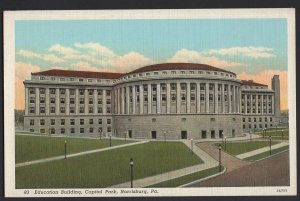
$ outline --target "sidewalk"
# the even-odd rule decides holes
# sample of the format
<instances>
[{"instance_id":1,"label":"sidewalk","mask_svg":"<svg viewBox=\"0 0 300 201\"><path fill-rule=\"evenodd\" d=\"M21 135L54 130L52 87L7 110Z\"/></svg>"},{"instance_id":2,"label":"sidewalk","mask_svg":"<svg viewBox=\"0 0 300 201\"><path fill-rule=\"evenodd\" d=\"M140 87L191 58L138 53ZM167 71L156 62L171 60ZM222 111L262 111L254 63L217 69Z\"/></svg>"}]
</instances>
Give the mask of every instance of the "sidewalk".
<instances>
[{"instance_id":1,"label":"sidewalk","mask_svg":"<svg viewBox=\"0 0 300 201\"><path fill-rule=\"evenodd\" d=\"M236 156L237 158L242 159L247 158L252 156L257 155L261 153L266 152L270 150L270 149L269 145L268 147L265 147L255 150L245 153L237 155ZM282 142L271 146L272 149L275 149L283 147L289 145L289 143L287 142Z\"/></svg>"},{"instance_id":2,"label":"sidewalk","mask_svg":"<svg viewBox=\"0 0 300 201\"><path fill-rule=\"evenodd\" d=\"M97 149L81 152L72 154L68 154L67 157L68 158L84 155L89 154L105 151L121 148L135 145L140 144L147 143L150 141L141 141L137 142L131 143L119 145L111 147L101 148L103 149ZM66 156L62 155L60 156L59 156L47 158L31 161L21 163L17 163L15 166L16 167L21 167L36 164L41 163L58 160L64 159L65 157Z\"/></svg>"},{"instance_id":3,"label":"sidewalk","mask_svg":"<svg viewBox=\"0 0 300 201\"><path fill-rule=\"evenodd\" d=\"M134 188L140 188L149 186L154 184L173 179L190 174L203 170L217 166L219 163L205 152L198 147L194 144L193 147L193 151L197 156L201 158L204 163L197 165L184 168L157 175L139 179L133 181L133 184ZM119 184L109 187L110 188L129 188L130 186L130 182L126 182L124 183ZM191 145L189 140L183 140L183 142L190 150L191 148L190 144Z\"/></svg>"}]
</instances>

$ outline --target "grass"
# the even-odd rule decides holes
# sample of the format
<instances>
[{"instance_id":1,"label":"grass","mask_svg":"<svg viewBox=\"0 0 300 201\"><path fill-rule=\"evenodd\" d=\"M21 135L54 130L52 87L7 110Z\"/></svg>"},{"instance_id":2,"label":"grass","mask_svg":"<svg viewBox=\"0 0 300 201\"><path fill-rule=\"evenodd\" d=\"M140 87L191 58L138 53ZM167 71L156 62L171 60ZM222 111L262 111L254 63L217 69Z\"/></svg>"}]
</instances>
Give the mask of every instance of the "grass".
<instances>
[{"instance_id":1,"label":"grass","mask_svg":"<svg viewBox=\"0 0 300 201\"><path fill-rule=\"evenodd\" d=\"M269 156L270 156L270 152L268 151L266 152L260 153L260 154L249 157L244 159L245 160L254 161L265 158ZM288 149L289 148L288 144L287 146L282 147L272 150L271 153L274 154L281 152Z\"/></svg>"},{"instance_id":2,"label":"grass","mask_svg":"<svg viewBox=\"0 0 300 201\"><path fill-rule=\"evenodd\" d=\"M149 142L147 143L91 154L70 158L16 168L16 188L97 188L106 187L117 184L130 181L130 169L129 162L130 158L134 158L134 179L142 178L186 167L203 163L203 161L194 154L181 142Z\"/></svg>"},{"instance_id":3,"label":"grass","mask_svg":"<svg viewBox=\"0 0 300 201\"><path fill-rule=\"evenodd\" d=\"M177 187L191 182L194 181L219 173L219 166L215 167L204 170L190 174L177 178L162 182L149 186L148 187L160 188ZM222 167L221 165L221 171L225 170L224 169L223 165Z\"/></svg>"},{"instance_id":4,"label":"grass","mask_svg":"<svg viewBox=\"0 0 300 201\"><path fill-rule=\"evenodd\" d=\"M288 140L289 138L289 130L287 129L282 129L278 129L276 133L276 128L271 128L273 129L268 129L266 133L265 134L265 138L268 138L268 136L272 136L272 138L277 139L282 139L282 130L283 130L283 140ZM257 132L255 133L261 136L263 136L263 131L258 131L260 132Z\"/></svg>"},{"instance_id":5,"label":"grass","mask_svg":"<svg viewBox=\"0 0 300 201\"><path fill-rule=\"evenodd\" d=\"M64 155L64 147L65 139L67 142L67 152L68 154L72 153L76 153L84 151L102 148L110 146L109 140L104 140L77 138L58 137L42 136L16 135L15 138L15 143L16 151L15 155L16 159L16 163L24 162L29 161L62 155ZM112 146L128 143L123 140L112 140Z\"/></svg>"},{"instance_id":6,"label":"grass","mask_svg":"<svg viewBox=\"0 0 300 201\"><path fill-rule=\"evenodd\" d=\"M252 151L257 149L269 146L269 141L246 141L242 142L227 142L226 145L226 151L225 150L225 143L223 143L221 144L222 148L224 151L232 155L237 155ZM272 141L272 145L279 143L278 141ZM217 147L220 144L216 144Z\"/></svg>"}]
</instances>

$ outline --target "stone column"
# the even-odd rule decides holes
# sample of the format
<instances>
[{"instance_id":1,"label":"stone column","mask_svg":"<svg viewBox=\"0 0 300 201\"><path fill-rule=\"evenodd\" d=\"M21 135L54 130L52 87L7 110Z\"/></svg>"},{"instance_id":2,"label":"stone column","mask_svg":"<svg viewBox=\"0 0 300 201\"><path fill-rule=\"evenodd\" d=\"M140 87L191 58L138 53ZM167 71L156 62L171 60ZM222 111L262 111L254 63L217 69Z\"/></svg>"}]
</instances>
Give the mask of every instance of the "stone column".
<instances>
[{"instance_id":1,"label":"stone column","mask_svg":"<svg viewBox=\"0 0 300 201\"><path fill-rule=\"evenodd\" d=\"M257 116L258 113L258 94L256 94L255 105L255 109L256 107L255 112Z\"/></svg>"},{"instance_id":2,"label":"stone column","mask_svg":"<svg viewBox=\"0 0 300 201\"><path fill-rule=\"evenodd\" d=\"M40 111L39 110L40 106L39 108L40 105L39 100L39 88L37 88L39 87L35 88L36 93L35 94L36 101L35 99L36 110L35 112L37 112L34 114L39 115Z\"/></svg>"},{"instance_id":3,"label":"stone column","mask_svg":"<svg viewBox=\"0 0 300 201\"><path fill-rule=\"evenodd\" d=\"M275 115L273 114L275 114L274 101L274 94L272 94L272 107L271 114Z\"/></svg>"},{"instance_id":4,"label":"stone column","mask_svg":"<svg viewBox=\"0 0 300 201\"><path fill-rule=\"evenodd\" d=\"M214 97L215 109L215 113L218 113L218 85L216 82L214 85Z\"/></svg>"},{"instance_id":5,"label":"stone column","mask_svg":"<svg viewBox=\"0 0 300 201\"><path fill-rule=\"evenodd\" d=\"M84 106L85 107L84 109L85 111L84 112L87 116L88 112L88 107L89 103L88 96L88 91L86 88L84 91L84 100L85 98L84 103L85 103Z\"/></svg>"},{"instance_id":6,"label":"stone column","mask_svg":"<svg viewBox=\"0 0 300 201\"><path fill-rule=\"evenodd\" d=\"M266 95L266 114L269 114L269 95Z\"/></svg>"},{"instance_id":7,"label":"stone column","mask_svg":"<svg viewBox=\"0 0 300 201\"><path fill-rule=\"evenodd\" d=\"M79 90L77 87L75 90L75 114L78 115L79 113Z\"/></svg>"},{"instance_id":8,"label":"stone column","mask_svg":"<svg viewBox=\"0 0 300 201\"><path fill-rule=\"evenodd\" d=\"M229 109L229 113L232 113L232 101L231 97L232 93L231 89L231 85L228 85L228 97Z\"/></svg>"},{"instance_id":9,"label":"stone column","mask_svg":"<svg viewBox=\"0 0 300 201\"><path fill-rule=\"evenodd\" d=\"M130 109L129 111L130 107L130 96L129 95L130 91L130 87L128 85L126 88L126 114L129 114Z\"/></svg>"},{"instance_id":10,"label":"stone column","mask_svg":"<svg viewBox=\"0 0 300 201\"><path fill-rule=\"evenodd\" d=\"M263 102L263 94L261 94L261 114L264 114L263 109L264 109Z\"/></svg>"},{"instance_id":11,"label":"stone column","mask_svg":"<svg viewBox=\"0 0 300 201\"><path fill-rule=\"evenodd\" d=\"M197 113L200 113L201 104L200 101L200 83L195 84L197 85L196 88L196 101L197 109Z\"/></svg>"},{"instance_id":12,"label":"stone column","mask_svg":"<svg viewBox=\"0 0 300 201\"><path fill-rule=\"evenodd\" d=\"M241 109L241 88L239 87L238 86L237 91L238 95L237 93L238 99L237 98L238 103L237 112L240 113Z\"/></svg>"},{"instance_id":13,"label":"stone column","mask_svg":"<svg viewBox=\"0 0 300 201\"><path fill-rule=\"evenodd\" d=\"M170 91L171 91L170 88L170 83L166 83L166 91L167 89L166 93L167 91L166 98L167 103L166 101L167 105L167 114L169 114L171 109L171 101L170 94L171 96Z\"/></svg>"},{"instance_id":14,"label":"stone column","mask_svg":"<svg viewBox=\"0 0 300 201\"><path fill-rule=\"evenodd\" d=\"M93 98L93 113L96 114L97 114L98 110L97 112L98 109L97 108L98 103L97 96L97 89L94 89Z\"/></svg>"},{"instance_id":15,"label":"stone column","mask_svg":"<svg viewBox=\"0 0 300 201\"><path fill-rule=\"evenodd\" d=\"M103 98L102 103L102 107L103 105L102 111L104 116L106 113L106 107L107 109L106 102L106 89L103 89L102 98L103 96L102 100Z\"/></svg>"},{"instance_id":16,"label":"stone column","mask_svg":"<svg viewBox=\"0 0 300 201\"><path fill-rule=\"evenodd\" d=\"M225 113L225 84L222 84L222 91L221 95L222 107L222 113Z\"/></svg>"},{"instance_id":17,"label":"stone column","mask_svg":"<svg viewBox=\"0 0 300 201\"><path fill-rule=\"evenodd\" d=\"M161 92L160 83L157 83L157 108L156 106L157 110L157 114L160 114L161 110Z\"/></svg>"},{"instance_id":18,"label":"stone column","mask_svg":"<svg viewBox=\"0 0 300 201\"><path fill-rule=\"evenodd\" d=\"M144 91L143 84L141 84L139 85L140 93L140 114L143 114L144 104Z\"/></svg>"},{"instance_id":19,"label":"stone column","mask_svg":"<svg viewBox=\"0 0 300 201\"><path fill-rule=\"evenodd\" d=\"M250 114L253 114L253 94L250 94Z\"/></svg>"},{"instance_id":20,"label":"stone column","mask_svg":"<svg viewBox=\"0 0 300 201\"><path fill-rule=\"evenodd\" d=\"M121 90L122 93L121 98L122 105L121 110L122 108L122 114L125 114L125 87L122 87Z\"/></svg>"},{"instance_id":21,"label":"stone column","mask_svg":"<svg viewBox=\"0 0 300 201\"><path fill-rule=\"evenodd\" d=\"M232 102L233 106L233 113L236 113L236 109L237 105L236 100L236 86L233 85L233 104Z\"/></svg>"},{"instance_id":22,"label":"stone column","mask_svg":"<svg viewBox=\"0 0 300 201\"><path fill-rule=\"evenodd\" d=\"M50 111L49 103L50 105L49 94L49 88L46 88L45 91L45 109L46 115L49 115L49 109Z\"/></svg>"},{"instance_id":23,"label":"stone column","mask_svg":"<svg viewBox=\"0 0 300 201\"><path fill-rule=\"evenodd\" d=\"M190 100L191 102L190 94L191 96L190 83L188 82L185 84L187 85L186 90L186 95L187 93L186 98L186 104L187 102L186 107L187 105L186 113L190 113Z\"/></svg>"},{"instance_id":24,"label":"stone column","mask_svg":"<svg viewBox=\"0 0 300 201\"><path fill-rule=\"evenodd\" d=\"M28 102L29 104L29 99L28 101L29 98L28 89L29 88L25 87L25 115L28 115L29 106ZM49 103L48 106L49 108Z\"/></svg>"},{"instance_id":25,"label":"stone column","mask_svg":"<svg viewBox=\"0 0 300 201\"><path fill-rule=\"evenodd\" d=\"M65 106L65 114L68 115L70 114L70 97L69 88L67 88L66 91Z\"/></svg>"},{"instance_id":26,"label":"stone column","mask_svg":"<svg viewBox=\"0 0 300 201\"><path fill-rule=\"evenodd\" d=\"M122 105L121 100L121 89L119 88L117 88L117 111L118 109L117 114L121 114L121 103Z\"/></svg>"},{"instance_id":27,"label":"stone column","mask_svg":"<svg viewBox=\"0 0 300 201\"><path fill-rule=\"evenodd\" d=\"M205 103L206 113L209 113L209 83L206 83L205 86L205 95L206 95L205 99Z\"/></svg>"},{"instance_id":28,"label":"stone column","mask_svg":"<svg viewBox=\"0 0 300 201\"><path fill-rule=\"evenodd\" d=\"M133 106L132 110L132 113L135 114L136 106L136 88L134 84L132 87L132 95L133 101L132 108Z\"/></svg>"},{"instance_id":29,"label":"stone column","mask_svg":"<svg viewBox=\"0 0 300 201\"><path fill-rule=\"evenodd\" d=\"M148 114L151 114L152 112L152 100L151 93L152 89L151 84L149 84L147 85L148 93Z\"/></svg>"},{"instance_id":30,"label":"stone column","mask_svg":"<svg viewBox=\"0 0 300 201\"><path fill-rule=\"evenodd\" d=\"M177 82L176 91L176 98L177 102L176 101L177 105L177 106L176 110L178 114L180 113L180 109L181 99L180 94L181 96L180 91L180 82Z\"/></svg>"},{"instance_id":31,"label":"stone column","mask_svg":"<svg viewBox=\"0 0 300 201\"><path fill-rule=\"evenodd\" d=\"M249 114L247 112L247 108L248 98L247 100L248 95L246 94L244 94L244 104L245 114Z\"/></svg>"},{"instance_id":32,"label":"stone column","mask_svg":"<svg viewBox=\"0 0 300 201\"><path fill-rule=\"evenodd\" d=\"M59 97L59 88L56 88L55 104L55 109L56 113L55 111L56 115L59 115L60 110L59 106L60 106L59 100L60 102Z\"/></svg>"}]
</instances>

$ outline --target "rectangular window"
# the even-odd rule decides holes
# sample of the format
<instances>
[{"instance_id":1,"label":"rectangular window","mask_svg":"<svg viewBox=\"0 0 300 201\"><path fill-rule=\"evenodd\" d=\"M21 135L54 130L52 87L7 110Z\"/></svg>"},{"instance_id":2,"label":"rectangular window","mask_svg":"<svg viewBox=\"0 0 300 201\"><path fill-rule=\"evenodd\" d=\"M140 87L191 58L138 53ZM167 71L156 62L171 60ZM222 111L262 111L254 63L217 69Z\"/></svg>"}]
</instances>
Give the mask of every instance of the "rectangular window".
<instances>
[{"instance_id":1,"label":"rectangular window","mask_svg":"<svg viewBox=\"0 0 300 201\"><path fill-rule=\"evenodd\" d=\"M56 94L56 89L52 88L50 88L50 94Z\"/></svg>"},{"instance_id":2,"label":"rectangular window","mask_svg":"<svg viewBox=\"0 0 300 201\"><path fill-rule=\"evenodd\" d=\"M61 128L61 134L65 134L65 128Z\"/></svg>"},{"instance_id":3,"label":"rectangular window","mask_svg":"<svg viewBox=\"0 0 300 201\"><path fill-rule=\"evenodd\" d=\"M45 88L40 88L39 92L40 90L40 94L45 94Z\"/></svg>"},{"instance_id":4,"label":"rectangular window","mask_svg":"<svg viewBox=\"0 0 300 201\"><path fill-rule=\"evenodd\" d=\"M176 90L176 84L175 83L171 83L170 85L171 89L171 90L175 91L173 90Z\"/></svg>"},{"instance_id":5,"label":"rectangular window","mask_svg":"<svg viewBox=\"0 0 300 201\"><path fill-rule=\"evenodd\" d=\"M111 132L111 127L107 127L107 132Z\"/></svg>"},{"instance_id":6,"label":"rectangular window","mask_svg":"<svg viewBox=\"0 0 300 201\"><path fill-rule=\"evenodd\" d=\"M40 113L43 114L45 113L45 107L40 107Z\"/></svg>"},{"instance_id":7,"label":"rectangular window","mask_svg":"<svg viewBox=\"0 0 300 201\"><path fill-rule=\"evenodd\" d=\"M98 124L102 124L102 119L98 119Z\"/></svg>"},{"instance_id":8,"label":"rectangular window","mask_svg":"<svg viewBox=\"0 0 300 201\"><path fill-rule=\"evenodd\" d=\"M158 101L157 100L156 94L153 94L152 97L152 101L154 102Z\"/></svg>"},{"instance_id":9,"label":"rectangular window","mask_svg":"<svg viewBox=\"0 0 300 201\"><path fill-rule=\"evenodd\" d=\"M200 90L205 90L205 85L206 84L202 83L200 85Z\"/></svg>"},{"instance_id":10,"label":"rectangular window","mask_svg":"<svg viewBox=\"0 0 300 201\"><path fill-rule=\"evenodd\" d=\"M60 107L60 113L65 113L65 107Z\"/></svg>"},{"instance_id":11,"label":"rectangular window","mask_svg":"<svg viewBox=\"0 0 300 201\"><path fill-rule=\"evenodd\" d=\"M111 104L111 100L109 99L107 99L106 102L106 104L109 104L107 105Z\"/></svg>"},{"instance_id":12,"label":"rectangular window","mask_svg":"<svg viewBox=\"0 0 300 201\"><path fill-rule=\"evenodd\" d=\"M148 102L148 96L146 95L144 95L144 101L147 102Z\"/></svg>"},{"instance_id":13,"label":"rectangular window","mask_svg":"<svg viewBox=\"0 0 300 201\"><path fill-rule=\"evenodd\" d=\"M89 130L90 134L91 133L95 132L93 131L93 127L90 127Z\"/></svg>"},{"instance_id":14,"label":"rectangular window","mask_svg":"<svg viewBox=\"0 0 300 201\"><path fill-rule=\"evenodd\" d=\"M50 113L55 113L55 107L50 107Z\"/></svg>"},{"instance_id":15,"label":"rectangular window","mask_svg":"<svg viewBox=\"0 0 300 201\"><path fill-rule=\"evenodd\" d=\"M70 104L75 104L75 98L70 98Z\"/></svg>"},{"instance_id":16,"label":"rectangular window","mask_svg":"<svg viewBox=\"0 0 300 201\"><path fill-rule=\"evenodd\" d=\"M93 89L89 89L88 92L89 95L93 95L93 91L95 91Z\"/></svg>"},{"instance_id":17,"label":"rectangular window","mask_svg":"<svg viewBox=\"0 0 300 201\"><path fill-rule=\"evenodd\" d=\"M84 89L79 89L79 95L84 95Z\"/></svg>"},{"instance_id":18,"label":"rectangular window","mask_svg":"<svg viewBox=\"0 0 300 201\"><path fill-rule=\"evenodd\" d=\"M35 94L35 90L33 89L29 89L29 94Z\"/></svg>"},{"instance_id":19,"label":"rectangular window","mask_svg":"<svg viewBox=\"0 0 300 201\"><path fill-rule=\"evenodd\" d=\"M162 102L165 102L166 100L166 94L162 94Z\"/></svg>"},{"instance_id":20,"label":"rectangular window","mask_svg":"<svg viewBox=\"0 0 300 201\"><path fill-rule=\"evenodd\" d=\"M176 94L171 94L171 101L174 102L176 101Z\"/></svg>"},{"instance_id":21,"label":"rectangular window","mask_svg":"<svg viewBox=\"0 0 300 201\"><path fill-rule=\"evenodd\" d=\"M70 111L71 115L73 113L75 113L75 108L74 107L70 107Z\"/></svg>"},{"instance_id":22,"label":"rectangular window","mask_svg":"<svg viewBox=\"0 0 300 201\"><path fill-rule=\"evenodd\" d=\"M111 119L107 119L107 124L111 124Z\"/></svg>"},{"instance_id":23,"label":"rectangular window","mask_svg":"<svg viewBox=\"0 0 300 201\"><path fill-rule=\"evenodd\" d=\"M102 90L98 89L97 91L98 95L102 95Z\"/></svg>"},{"instance_id":24,"label":"rectangular window","mask_svg":"<svg viewBox=\"0 0 300 201\"><path fill-rule=\"evenodd\" d=\"M40 103L43 104L45 103L45 97L40 97Z\"/></svg>"},{"instance_id":25,"label":"rectangular window","mask_svg":"<svg viewBox=\"0 0 300 201\"><path fill-rule=\"evenodd\" d=\"M195 83L191 83L190 86L190 87L192 91L196 90L196 84Z\"/></svg>"},{"instance_id":26,"label":"rectangular window","mask_svg":"<svg viewBox=\"0 0 300 201\"><path fill-rule=\"evenodd\" d=\"M102 113L102 107L98 107L98 113Z\"/></svg>"},{"instance_id":27,"label":"rectangular window","mask_svg":"<svg viewBox=\"0 0 300 201\"><path fill-rule=\"evenodd\" d=\"M84 125L84 119L80 119L80 125Z\"/></svg>"},{"instance_id":28,"label":"rectangular window","mask_svg":"<svg viewBox=\"0 0 300 201\"><path fill-rule=\"evenodd\" d=\"M32 113L30 114L35 113L35 111L34 107L30 107L29 109L29 113Z\"/></svg>"},{"instance_id":29,"label":"rectangular window","mask_svg":"<svg viewBox=\"0 0 300 201\"><path fill-rule=\"evenodd\" d=\"M58 90L60 91L60 94L65 94L65 91L67 90L63 89Z\"/></svg>"},{"instance_id":30,"label":"rectangular window","mask_svg":"<svg viewBox=\"0 0 300 201\"><path fill-rule=\"evenodd\" d=\"M65 125L65 119L61 119L61 125Z\"/></svg>"},{"instance_id":31,"label":"rectangular window","mask_svg":"<svg viewBox=\"0 0 300 201\"><path fill-rule=\"evenodd\" d=\"M93 113L93 107L89 107L89 113Z\"/></svg>"},{"instance_id":32,"label":"rectangular window","mask_svg":"<svg viewBox=\"0 0 300 201\"><path fill-rule=\"evenodd\" d=\"M79 102L80 104L84 104L84 98L80 98Z\"/></svg>"},{"instance_id":33,"label":"rectangular window","mask_svg":"<svg viewBox=\"0 0 300 201\"><path fill-rule=\"evenodd\" d=\"M204 101L205 99L205 95L204 94L200 94L200 101Z\"/></svg>"},{"instance_id":34,"label":"rectangular window","mask_svg":"<svg viewBox=\"0 0 300 201\"><path fill-rule=\"evenodd\" d=\"M184 102L186 101L186 97L185 94L181 94L181 101Z\"/></svg>"},{"instance_id":35,"label":"rectangular window","mask_svg":"<svg viewBox=\"0 0 300 201\"><path fill-rule=\"evenodd\" d=\"M89 124L92 125L93 123L93 119L89 119Z\"/></svg>"},{"instance_id":36,"label":"rectangular window","mask_svg":"<svg viewBox=\"0 0 300 201\"><path fill-rule=\"evenodd\" d=\"M55 125L55 119L51 119L51 125Z\"/></svg>"},{"instance_id":37,"label":"rectangular window","mask_svg":"<svg viewBox=\"0 0 300 201\"><path fill-rule=\"evenodd\" d=\"M80 128L80 133L83 134L84 132L84 128Z\"/></svg>"},{"instance_id":38,"label":"rectangular window","mask_svg":"<svg viewBox=\"0 0 300 201\"><path fill-rule=\"evenodd\" d=\"M75 133L75 128L70 128L70 133L73 133L71 134Z\"/></svg>"},{"instance_id":39,"label":"rectangular window","mask_svg":"<svg viewBox=\"0 0 300 201\"><path fill-rule=\"evenodd\" d=\"M106 111L109 115L111 112L111 108L109 107L108 106Z\"/></svg>"},{"instance_id":40,"label":"rectangular window","mask_svg":"<svg viewBox=\"0 0 300 201\"><path fill-rule=\"evenodd\" d=\"M45 125L45 119L40 119L40 125Z\"/></svg>"},{"instance_id":41,"label":"rectangular window","mask_svg":"<svg viewBox=\"0 0 300 201\"><path fill-rule=\"evenodd\" d=\"M65 103L65 98L60 98L60 103L63 104Z\"/></svg>"},{"instance_id":42,"label":"rectangular window","mask_svg":"<svg viewBox=\"0 0 300 201\"><path fill-rule=\"evenodd\" d=\"M89 104L93 104L93 98L89 98Z\"/></svg>"},{"instance_id":43,"label":"rectangular window","mask_svg":"<svg viewBox=\"0 0 300 201\"><path fill-rule=\"evenodd\" d=\"M50 102L51 104L55 104L55 98L50 98Z\"/></svg>"},{"instance_id":44,"label":"rectangular window","mask_svg":"<svg viewBox=\"0 0 300 201\"><path fill-rule=\"evenodd\" d=\"M209 101L213 101L213 94L209 94Z\"/></svg>"},{"instance_id":45,"label":"rectangular window","mask_svg":"<svg viewBox=\"0 0 300 201\"><path fill-rule=\"evenodd\" d=\"M30 97L29 102L30 103L35 103L35 98L34 97Z\"/></svg>"},{"instance_id":46,"label":"rectangular window","mask_svg":"<svg viewBox=\"0 0 300 201\"><path fill-rule=\"evenodd\" d=\"M106 91L106 96L110 96L111 95L111 91L109 90Z\"/></svg>"},{"instance_id":47,"label":"rectangular window","mask_svg":"<svg viewBox=\"0 0 300 201\"><path fill-rule=\"evenodd\" d=\"M102 104L102 99L98 99L98 104Z\"/></svg>"},{"instance_id":48,"label":"rectangular window","mask_svg":"<svg viewBox=\"0 0 300 201\"><path fill-rule=\"evenodd\" d=\"M180 84L181 90L186 90L186 84Z\"/></svg>"},{"instance_id":49,"label":"rectangular window","mask_svg":"<svg viewBox=\"0 0 300 201\"><path fill-rule=\"evenodd\" d=\"M74 89L70 89L69 91L70 95L75 95L75 90Z\"/></svg>"},{"instance_id":50,"label":"rectangular window","mask_svg":"<svg viewBox=\"0 0 300 201\"><path fill-rule=\"evenodd\" d=\"M70 125L75 125L75 119L70 119Z\"/></svg>"},{"instance_id":51,"label":"rectangular window","mask_svg":"<svg viewBox=\"0 0 300 201\"><path fill-rule=\"evenodd\" d=\"M34 119L30 119L30 126L33 126L34 124Z\"/></svg>"},{"instance_id":52,"label":"rectangular window","mask_svg":"<svg viewBox=\"0 0 300 201\"><path fill-rule=\"evenodd\" d=\"M248 118L248 122L251 122L251 118Z\"/></svg>"},{"instance_id":53,"label":"rectangular window","mask_svg":"<svg viewBox=\"0 0 300 201\"><path fill-rule=\"evenodd\" d=\"M195 100L195 94L191 94L191 96L190 97L192 102L196 101Z\"/></svg>"}]
</instances>

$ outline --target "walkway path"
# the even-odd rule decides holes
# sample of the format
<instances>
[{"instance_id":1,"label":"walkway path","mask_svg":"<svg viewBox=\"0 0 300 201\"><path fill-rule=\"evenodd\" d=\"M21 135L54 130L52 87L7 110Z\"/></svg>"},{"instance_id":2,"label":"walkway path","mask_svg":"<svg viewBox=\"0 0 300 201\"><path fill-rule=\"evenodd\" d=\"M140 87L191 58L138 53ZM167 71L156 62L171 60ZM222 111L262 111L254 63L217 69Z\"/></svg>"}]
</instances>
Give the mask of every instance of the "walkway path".
<instances>
[{"instance_id":1,"label":"walkway path","mask_svg":"<svg viewBox=\"0 0 300 201\"><path fill-rule=\"evenodd\" d=\"M237 155L236 156L237 158L242 159L246 158L262 153L266 152L270 150L270 147L268 146L266 147L265 147L255 150L245 153ZM272 149L275 149L283 147L289 145L288 141L284 141L286 142L282 142L271 146Z\"/></svg>"},{"instance_id":2,"label":"walkway path","mask_svg":"<svg viewBox=\"0 0 300 201\"><path fill-rule=\"evenodd\" d=\"M205 152L198 147L197 146L193 146L193 151L197 156L201 158L204 163L197 165L184 168L157 175L139 179L133 181L133 187L138 188L140 188L148 186L165 181L173 179L190 174L203 170L214 167L218 165L218 161L217 161L210 156ZM119 184L109 187L112 188L126 188L130 187L130 182L126 182L124 183ZM191 149L191 144L189 140L183 140L184 144Z\"/></svg>"},{"instance_id":3,"label":"walkway path","mask_svg":"<svg viewBox=\"0 0 300 201\"><path fill-rule=\"evenodd\" d=\"M138 141L140 142L136 142L125 144L119 145L111 147L101 148L103 149L97 149L81 152L72 154L68 154L67 157L68 158L84 155L89 154L105 151L116 149L124 147L132 146L134 145L141 144L149 142L150 141ZM41 163L58 160L64 159L65 157L66 156L62 155L60 156L59 156L47 158L31 161L21 163L17 163L16 166L17 167L27 166L29 165Z\"/></svg>"},{"instance_id":4,"label":"walkway path","mask_svg":"<svg viewBox=\"0 0 300 201\"><path fill-rule=\"evenodd\" d=\"M237 187L235 186L242 187L247 186L251 187L260 186L290 186L289 176L290 172L289 171L289 152L285 150L285 152L278 154L264 160L258 161L253 163L249 165L232 171L211 179L191 185L190 187Z\"/></svg>"}]
</instances>

